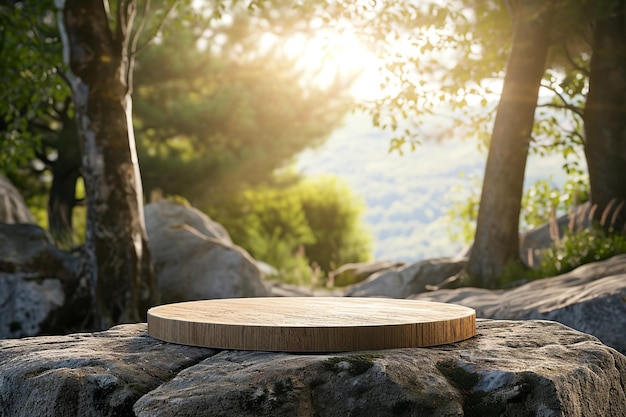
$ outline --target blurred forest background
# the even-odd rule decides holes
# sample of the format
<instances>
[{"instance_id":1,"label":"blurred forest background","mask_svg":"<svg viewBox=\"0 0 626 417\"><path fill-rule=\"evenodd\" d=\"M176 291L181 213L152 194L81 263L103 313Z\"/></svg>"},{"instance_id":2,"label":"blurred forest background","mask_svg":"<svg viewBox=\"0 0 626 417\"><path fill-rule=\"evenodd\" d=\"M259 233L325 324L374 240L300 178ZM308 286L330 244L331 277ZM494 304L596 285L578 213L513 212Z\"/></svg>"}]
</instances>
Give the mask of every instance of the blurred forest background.
<instances>
[{"instance_id":1,"label":"blurred forest background","mask_svg":"<svg viewBox=\"0 0 626 417\"><path fill-rule=\"evenodd\" d=\"M121 64L125 68L127 93L132 93L132 123L145 199L170 198L198 208L226 227L235 243L279 270L284 278L323 275L346 263L373 259L374 236L364 221L368 187L355 191L347 180L335 175L303 176L305 172L322 173L312 165L311 149L320 148L333 133L352 138L350 127L385 144L377 159L400 158L411 161L418 154L463 174L450 155L457 149L473 149L488 161L473 165L456 187L446 181L444 193L432 198L448 199L444 230L457 242L474 244L468 273L477 285L494 286L505 272L519 269L519 232L548 222L589 200L588 218L597 221L602 231L583 237L585 244L602 241L611 253L624 250L622 240L601 240L623 229L626 99L625 4L617 0L490 1L375 2L187 1L151 1L87 2L105 18L114 40L124 40ZM76 51L87 43L80 30L58 26L81 7L76 2L24 1L4 0L1 4L2 99L0 105L1 169L22 192L40 224L49 230L61 247L71 248L84 242L90 191L83 180L88 162L79 98L81 81L88 86L87 74L77 82L74 76L84 70ZM342 169L357 163L349 157L372 143L363 139L356 147L332 149ZM543 176L541 161L525 172L527 156L545 158L560 169ZM410 180L398 177L399 194L418 200ZM409 234L415 227L406 216L398 220ZM353 178L368 179L364 166L357 166ZM425 199L421 213L433 212ZM447 151L428 156L438 146ZM401 258L411 261L410 251L409 247ZM564 255L554 248L552 260ZM108 65L109 55L102 55L101 63ZM460 247L450 245L450 256ZM474 158L463 154L456 161Z\"/></svg>"},{"instance_id":2,"label":"blurred forest background","mask_svg":"<svg viewBox=\"0 0 626 417\"><path fill-rule=\"evenodd\" d=\"M294 33L314 30L287 3L256 13L237 5L217 19L213 4L178 5L178 11L167 18L152 44L138 54L134 73L133 122L146 199L158 195L183 201L200 209L225 226L237 244L248 250L254 257L280 269L305 268L313 262L325 271L347 262L368 260L372 241L362 224L362 204L344 182L330 175L304 179L290 168L299 152L322 144L351 108L349 91L358 69L333 74L325 86L316 78L324 68L324 62L303 66L300 61L306 52L306 40L292 40L297 46L283 45ZM4 33L5 77L14 84L3 83L7 88L3 95L12 100L4 102L3 151L3 171L22 192L39 223L51 232L60 244L68 248L84 242L85 222L84 187L81 176L81 147L76 129L70 89L58 68L62 67L61 44L54 24L53 7L16 2L9 11L22 25ZM158 23L171 5L155 3L151 18ZM10 28L11 14L4 13L4 28ZM183 12L184 20L175 19Z\"/></svg>"}]
</instances>

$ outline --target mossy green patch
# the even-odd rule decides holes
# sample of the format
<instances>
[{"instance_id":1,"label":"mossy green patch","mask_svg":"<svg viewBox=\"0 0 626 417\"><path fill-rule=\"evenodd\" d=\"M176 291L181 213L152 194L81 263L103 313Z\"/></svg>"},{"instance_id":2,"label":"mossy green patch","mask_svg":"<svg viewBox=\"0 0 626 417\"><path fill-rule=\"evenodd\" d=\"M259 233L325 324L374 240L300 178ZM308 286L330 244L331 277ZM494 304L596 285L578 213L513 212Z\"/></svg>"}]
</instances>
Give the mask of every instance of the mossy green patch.
<instances>
[{"instance_id":1,"label":"mossy green patch","mask_svg":"<svg viewBox=\"0 0 626 417\"><path fill-rule=\"evenodd\" d=\"M353 354L344 356L340 356L328 358L325 362L325 365L328 370L336 371L341 370L337 365L346 361L350 366L347 370L353 377L364 373L370 369L373 365L375 360L385 357L383 355L375 353L361 353L359 354Z\"/></svg>"}]
</instances>

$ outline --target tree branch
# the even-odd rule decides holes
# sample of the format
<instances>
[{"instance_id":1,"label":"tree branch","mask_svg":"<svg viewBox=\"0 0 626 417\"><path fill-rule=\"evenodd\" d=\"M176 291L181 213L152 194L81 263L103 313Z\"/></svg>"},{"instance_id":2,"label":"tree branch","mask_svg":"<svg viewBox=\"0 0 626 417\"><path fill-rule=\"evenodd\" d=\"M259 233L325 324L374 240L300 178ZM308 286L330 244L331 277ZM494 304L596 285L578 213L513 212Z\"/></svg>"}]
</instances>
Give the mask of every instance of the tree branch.
<instances>
[{"instance_id":1,"label":"tree branch","mask_svg":"<svg viewBox=\"0 0 626 417\"><path fill-rule=\"evenodd\" d=\"M546 103L542 104L538 104L537 107L549 108L564 109L569 110L582 117L583 113L582 109L576 106L569 104L565 103L563 104L549 103Z\"/></svg>"},{"instance_id":2,"label":"tree branch","mask_svg":"<svg viewBox=\"0 0 626 417\"><path fill-rule=\"evenodd\" d=\"M582 144L584 144L585 140L584 137L579 131L575 130L570 130L572 131L566 131L569 136L578 138L578 141L575 141L575 143Z\"/></svg>"},{"instance_id":3,"label":"tree branch","mask_svg":"<svg viewBox=\"0 0 626 417\"><path fill-rule=\"evenodd\" d=\"M150 12L151 0L146 0L144 7L143 13L137 29L132 37L132 40L130 46L130 57L134 58L136 55L137 47L139 38L144 29L148 19Z\"/></svg>"},{"instance_id":4,"label":"tree branch","mask_svg":"<svg viewBox=\"0 0 626 417\"><path fill-rule=\"evenodd\" d=\"M128 49L130 43L133 23L136 12L136 0L120 0L118 5L117 12L116 43L115 47L119 49L121 59L126 61L125 74L126 88L129 95L132 91L132 86L133 82L132 78L134 62Z\"/></svg>"},{"instance_id":5,"label":"tree branch","mask_svg":"<svg viewBox=\"0 0 626 417\"><path fill-rule=\"evenodd\" d=\"M545 88L551 91L560 99L563 104L550 103L538 104L537 107L545 107L554 108L567 109L573 112L583 118L583 109L568 102L562 94L553 87L542 82L541 87Z\"/></svg>"},{"instance_id":6,"label":"tree branch","mask_svg":"<svg viewBox=\"0 0 626 417\"><path fill-rule=\"evenodd\" d=\"M135 48L135 55L139 53L153 41L162 29L172 13L175 10L176 2L172 2L169 6L163 18L159 23L156 29L148 38L144 43Z\"/></svg>"}]
</instances>

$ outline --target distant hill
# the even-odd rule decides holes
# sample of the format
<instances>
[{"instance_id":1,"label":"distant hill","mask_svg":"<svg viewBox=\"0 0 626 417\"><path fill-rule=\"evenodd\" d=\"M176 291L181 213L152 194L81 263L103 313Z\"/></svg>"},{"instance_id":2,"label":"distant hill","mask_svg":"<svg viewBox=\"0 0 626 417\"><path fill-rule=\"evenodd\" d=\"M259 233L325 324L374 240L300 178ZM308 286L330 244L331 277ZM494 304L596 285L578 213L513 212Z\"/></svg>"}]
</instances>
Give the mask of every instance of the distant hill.
<instances>
[{"instance_id":1,"label":"distant hill","mask_svg":"<svg viewBox=\"0 0 626 417\"><path fill-rule=\"evenodd\" d=\"M462 244L450 241L445 221L442 217L449 204L448 198L454 186L461 185L467 189L473 187L472 177L482 178L486 155L478 150L475 142L470 140L450 139L438 143L425 138L414 152L409 151L400 156L398 152L388 153L389 145L392 134L373 127L368 116L364 114L354 114L346 118L344 127L334 132L324 145L317 149L304 151L297 159L297 168L304 174L332 173L346 180L357 194L362 195L367 205L365 221L372 231L375 239L374 254L376 259L415 261L425 258L454 255L462 248ZM559 183L564 180L564 174L560 172L561 160L556 158L548 159L531 158L527 170L527 185L540 178L552 178Z\"/></svg>"}]
</instances>

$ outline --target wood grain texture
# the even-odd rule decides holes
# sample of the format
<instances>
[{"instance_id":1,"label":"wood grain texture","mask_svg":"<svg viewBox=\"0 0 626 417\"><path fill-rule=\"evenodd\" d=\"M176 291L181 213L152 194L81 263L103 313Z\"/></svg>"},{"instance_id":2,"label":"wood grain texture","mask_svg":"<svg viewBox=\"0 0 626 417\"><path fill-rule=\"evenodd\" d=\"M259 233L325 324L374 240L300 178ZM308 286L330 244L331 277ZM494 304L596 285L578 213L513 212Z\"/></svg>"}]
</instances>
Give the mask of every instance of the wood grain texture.
<instances>
[{"instance_id":1,"label":"wood grain texture","mask_svg":"<svg viewBox=\"0 0 626 417\"><path fill-rule=\"evenodd\" d=\"M331 352L432 346L460 341L476 335L475 313L473 309L451 304L399 299L333 297L265 297L257 298L220 299L187 302L158 306L148 310L148 333L155 338L174 343L223 349L298 352Z\"/></svg>"}]
</instances>

